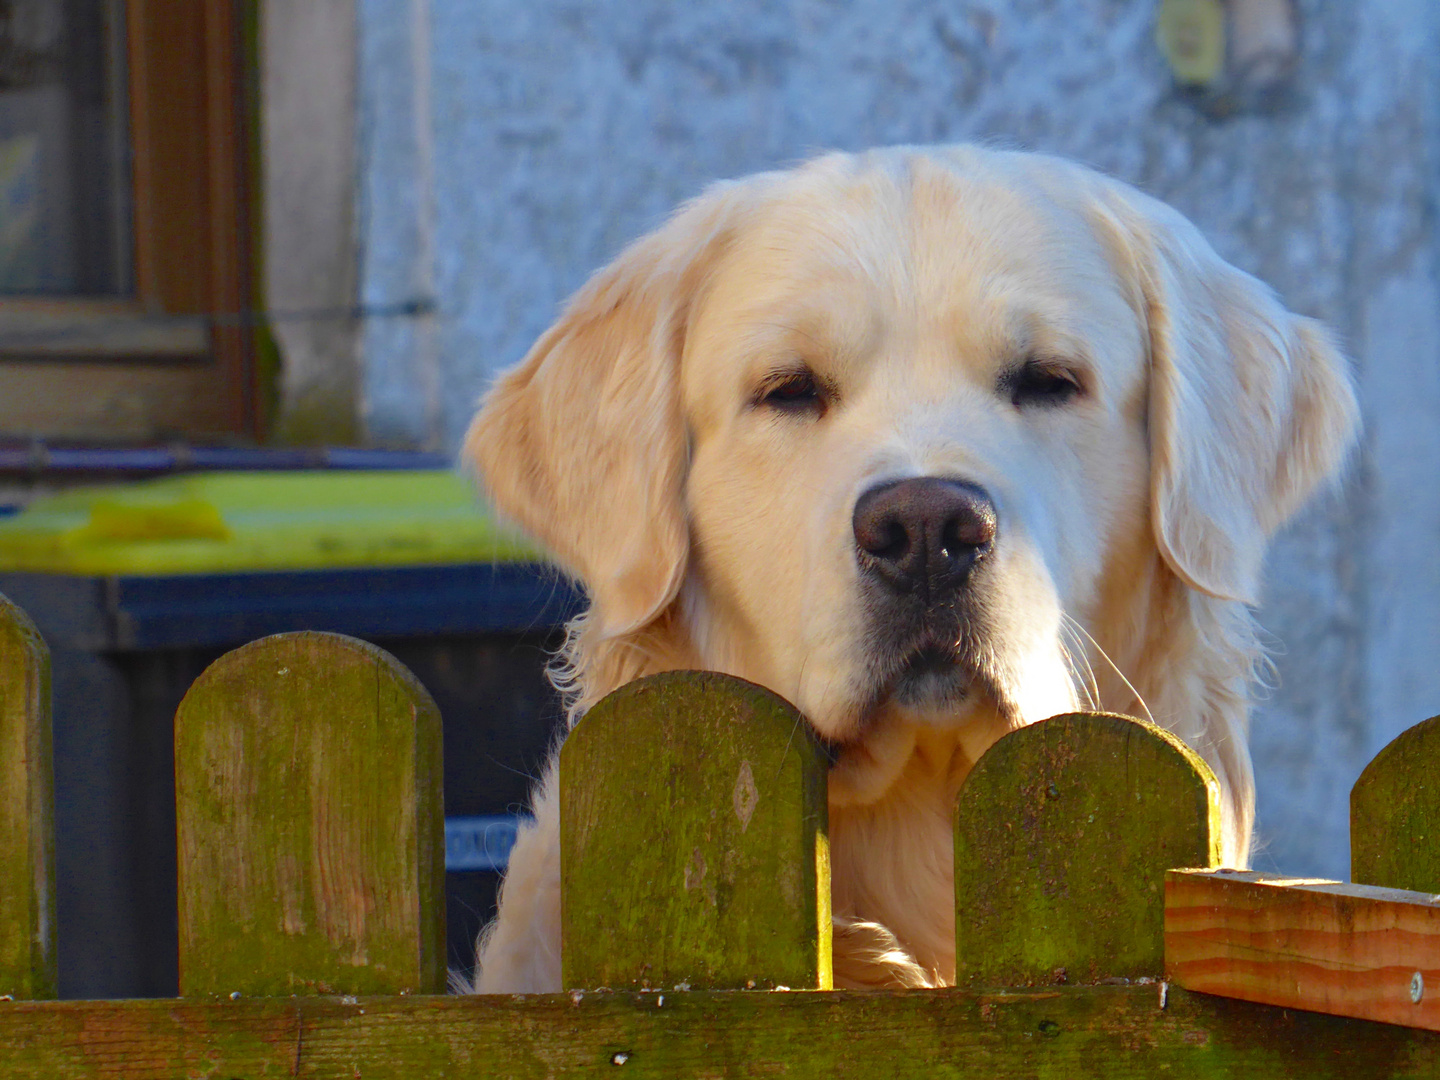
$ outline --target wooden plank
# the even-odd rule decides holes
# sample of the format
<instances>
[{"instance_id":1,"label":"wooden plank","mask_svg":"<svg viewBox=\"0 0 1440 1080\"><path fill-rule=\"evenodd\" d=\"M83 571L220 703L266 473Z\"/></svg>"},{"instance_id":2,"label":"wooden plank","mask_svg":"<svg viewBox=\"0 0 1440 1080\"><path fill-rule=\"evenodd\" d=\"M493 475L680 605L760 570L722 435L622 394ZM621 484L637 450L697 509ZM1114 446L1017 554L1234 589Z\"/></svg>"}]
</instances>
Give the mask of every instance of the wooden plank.
<instances>
[{"instance_id":1,"label":"wooden plank","mask_svg":"<svg viewBox=\"0 0 1440 1080\"><path fill-rule=\"evenodd\" d=\"M1253 872L1223 871L1174 871L1166 875L1165 941L1167 978L1188 989L1262 1003L1440 1031L1440 896L1413 892Z\"/></svg>"},{"instance_id":2,"label":"wooden plank","mask_svg":"<svg viewBox=\"0 0 1440 1080\"><path fill-rule=\"evenodd\" d=\"M957 991L592 993L521 997L322 998L106 1002L0 1003L0 1074L9 1080L271 1076L392 1078L451 1077L561 1078L594 1075L661 1078L770 1076L872 1080L878 1077L1144 1079L1156 1077L1393 1080L1440 1075L1440 1035L1169 990L1164 1009L1155 987L1071 987L989 994Z\"/></svg>"},{"instance_id":3,"label":"wooden plank","mask_svg":"<svg viewBox=\"0 0 1440 1080\"><path fill-rule=\"evenodd\" d=\"M216 392L217 368L210 362L126 360L122 363L102 363L53 358L34 363L17 361L0 363L0 430L9 434L38 434L64 439L151 440L160 432L199 440L230 432L226 396ZM76 386L84 387L85 393L74 393Z\"/></svg>"},{"instance_id":4,"label":"wooden plank","mask_svg":"<svg viewBox=\"0 0 1440 1080\"><path fill-rule=\"evenodd\" d=\"M571 732L561 752L563 979L569 987L677 986L830 988L831 937L825 755L795 707L762 687L715 673L674 672L635 681L601 700Z\"/></svg>"},{"instance_id":5,"label":"wooden plank","mask_svg":"<svg viewBox=\"0 0 1440 1080\"><path fill-rule=\"evenodd\" d=\"M963 786L957 803L955 839L957 983L970 986L1013 986L1159 976L1163 968L1164 871L1175 866L1214 866L1218 861L1219 789L1209 768L1176 737L1150 724L1110 714L1066 714L1008 733L983 756Z\"/></svg>"},{"instance_id":6,"label":"wooden plank","mask_svg":"<svg viewBox=\"0 0 1440 1080\"><path fill-rule=\"evenodd\" d=\"M1403 732L1372 760L1355 784L1351 794L1351 876L1354 881L1382 887L1440 893L1440 717L1433 717Z\"/></svg>"},{"instance_id":7,"label":"wooden plank","mask_svg":"<svg viewBox=\"0 0 1440 1080\"><path fill-rule=\"evenodd\" d=\"M172 314L233 314L251 309L258 295L250 216L254 201L248 160L251 133L243 97L243 5L231 0L126 0L137 296L147 307ZM220 430L254 436L262 423L252 328L216 323L210 333L207 379L200 388L157 386L154 391L172 397L192 388L191 406L215 417L202 426L187 424L175 430L210 432L216 422Z\"/></svg>"},{"instance_id":8,"label":"wooden plank","mask_svg":"<svg viewBox=\"0 0 1440 1080\"><path fill-rule=\"evenodd\" d=\"M50 667L50 651L26 613L0 595L0 994L22 999L52 998L57 993L54 826Z\"/></svg>"},{"instance_id":9,"label":"wooden plank","mask_svg":"<svg viewBox=\"0 0 1440 1080\"><path fill-rule=\"evenodd\" d=\"M205 356L209 348L209 326L202 317L166 316L147 311L134 300L59 299L51 298L36 299L0 297L0 359L60 357L89 358L116 356L192 358Z\"/></svg>"},{"instance_id":10,"label":"wooden plank","mask_svg":"<svg viewBox=\"0 0 1440 1080\"><path fill-rule=\"evenodd\" d=\"M444 902L440 716L428 693L398 661L373 645L332 633L302 632L265 638L221 657L192 685L176 717L176 751L181 991L186 995L435 992L443 987Z\"/></svg>"}]
</instances>

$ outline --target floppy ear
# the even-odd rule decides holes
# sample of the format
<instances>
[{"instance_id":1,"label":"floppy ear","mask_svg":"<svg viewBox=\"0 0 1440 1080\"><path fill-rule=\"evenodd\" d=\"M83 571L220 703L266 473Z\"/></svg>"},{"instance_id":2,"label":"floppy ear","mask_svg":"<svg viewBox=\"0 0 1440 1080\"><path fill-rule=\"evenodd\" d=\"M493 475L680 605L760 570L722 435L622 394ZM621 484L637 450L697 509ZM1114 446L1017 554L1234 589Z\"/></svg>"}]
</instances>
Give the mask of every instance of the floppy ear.
<instances>
[{"instance_id":1,"label":"floppy ear","mask_svg":"<svg viewBox=\"0 0 1440 1080\"><path fill-rule=\"evenodd\" d=\"M1191 587L1219 598L1256 602L1264 543L1340 465L1358 431L1358 408L1345 361L1320 323L1288 313L1264 284L1224 262L1190 223L1174 210L1135 191L1111 188L1107 202L1124 232L1149 333L1149 423L1152 523L1159 549L1170 568Z\"/></svg>"},{"instance_id":2,"label":"floppy ear","mask_svg":"<svg viewBox=\"0 0 1440 1080\"><path fill-rule=\"evenodd\" d=\"M548 548L563 568L590 591L593 616L606 636L624 633L650 621L673 600L683 579L689 543L682 502L688 448L679 405L678 365L690 309L748 191L742 184L714 188L590 279L516 367L501 377L485 397L465 439L463 456L477 467L495 505Z\"/></svg>"}]
</instances>

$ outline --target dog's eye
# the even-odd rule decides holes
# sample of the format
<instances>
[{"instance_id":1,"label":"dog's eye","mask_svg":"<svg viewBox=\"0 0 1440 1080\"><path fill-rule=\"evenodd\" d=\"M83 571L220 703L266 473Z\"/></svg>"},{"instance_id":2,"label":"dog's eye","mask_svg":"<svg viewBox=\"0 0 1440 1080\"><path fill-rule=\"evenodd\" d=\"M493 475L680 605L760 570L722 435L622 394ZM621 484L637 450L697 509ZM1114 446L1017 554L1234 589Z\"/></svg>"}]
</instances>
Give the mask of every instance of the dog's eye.
<instances>
[{"instance_id":1,"label":"dog's eye","mask_svg":"<svg viewBox=\"0 0 1440 1080\"><path fill-rule=\"evenodd\" d=\"M1013 404L1016 408L1064 406L1084 393L1084 389L1078 377L1070 370L1062 366L1046 362L1031 360L1006 376L1003 387L1008 390Z\"/></svg>"},{"instance_id":2,"label":"dog's eye","mask_svg":"<svg viewBox=\"0 0 1440 1080\"><path fill-rule=\"evenodd\" d=\"M825 407L825 396L815 375L807 368L774 374L761 385L757 398L757 404L788 413L808 412L821 413Z\"/></svg>"}]
</instances>

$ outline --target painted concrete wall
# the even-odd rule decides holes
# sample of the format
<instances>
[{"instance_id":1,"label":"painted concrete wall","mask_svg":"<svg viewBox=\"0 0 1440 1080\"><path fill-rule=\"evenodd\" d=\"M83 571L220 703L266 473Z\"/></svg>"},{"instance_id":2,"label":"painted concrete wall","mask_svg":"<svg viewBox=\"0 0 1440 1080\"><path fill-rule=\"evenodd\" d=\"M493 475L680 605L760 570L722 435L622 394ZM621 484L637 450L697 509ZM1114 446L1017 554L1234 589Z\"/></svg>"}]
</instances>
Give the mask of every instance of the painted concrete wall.
<instances>
[{"instance_id":1,"label":"painted concrete wall","mask_svg":"<svg viewBox=\"0 0 1440 1080\"><path fill-rule=\"evenodd\" d=\"M1262 621L1274 637L1278 685L1256 712L1253 738L1260 778L1261 867L1344 876L1348 787L1365 761L1400 729L1440 709L1440 483L1440 336L1435 234L1437 29L1440 19L1428 0L1303 1L1303 58L1294 100L1278 114L1212 122L1175 97L1153 37L1157 0L741 0L676 5L665 0L534 0L523 5L485 0L360 0L361 297L371 305L433 294L435 317L371 323L364 336L365 419L377 439L454 447L491 372L516 360L585 277L708 181L786 163L821 148L982 139L1074 156L1137 184L1189 214L1228 259L1271 282L1294 309L1324 318L1342 334L1355 361L1369 431L1344 491L1316 505L1274 545Z\"/></svg>"},{"instance_id":2,"label":"painted concrete wall","mask_svg":"<svg viewBox=\"0 0 1440 1080\"><path fill-rule=\"evenodd\" d=\"M357 272L354 211L357 62L355 0L308 0L304 3L267 0L262 10L261 87L263 152L262 160L264 282L267 310L272 313L271 328L283 358L276 437L286 443L353 442L358 436L359 369L356 360L357 326L349 314L356 304Z\"/></svg>"},{"instance_id":3,"label":"painted concrete wall","mask_svg":"<svg viewBox=\"0 0 1440 1080\"><path fill-rule=\"evenodd\" d=\"M437 129L448 143L452 138L433 111L429 0L359 0L359 186L360 302L367 309L383 312L410 305L425 307L437 302L433 147ZM427 314L416 317L379 316L365 320L362 333L362 421L372 444L435 449L443 437L438 411L441 366L436 348L437 317ZM458 281L447 284L445 320L454 320L454 294L465 289Z\"/></svg>"}]
</instances>

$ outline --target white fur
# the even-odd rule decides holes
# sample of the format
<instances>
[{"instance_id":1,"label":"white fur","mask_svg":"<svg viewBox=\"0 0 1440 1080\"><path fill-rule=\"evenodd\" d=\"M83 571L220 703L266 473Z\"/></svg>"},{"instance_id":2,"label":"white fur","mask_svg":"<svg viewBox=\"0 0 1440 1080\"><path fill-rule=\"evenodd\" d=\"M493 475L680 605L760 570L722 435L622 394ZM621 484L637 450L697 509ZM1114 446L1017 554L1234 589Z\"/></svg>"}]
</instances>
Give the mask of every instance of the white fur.
<instances>
[{"instance_id":1,"label":"white fur","mask_svg":"<svg viewBox=\"0 0 1440 1080\"><path fill-rule=\"evenodd\" d=\"M1005 731L1081 705L1151 717L1188 741L1214 768L1225 796L1224 859L1245 864L1254 808L1246 735L1248 691L1260 655L1251 618L1265 540L1338 465L1353 436L1357 411L1343 361L1317 325L1287 313L1262 284L1224 263L1181 216L1130 188L1058 159L959 147L826 156L797 169L716 186L595 276L525 359L488 394L466 444L497 506L531 532L590 591L592 608L573 624L559 680L577 716L606 693L643 674L689 666L725 671L766 685L797 703L820 733L843 746L829 789L837 984L887 986L943 985L954 976L951 806L976 759ZM886 632L865 606L851 518L859 495L882 481L921 476L956 477L985 488L997 506L998 538L975 596L976 679L961 705L919 706L890 698L875 641ZM553 766L535 795L536 822L515 846L497 920L483 935L475 990L494 993L560 989L558 824ZM1062 407L1020 408L1001 387L1004 371L1029 357L1053 358L1078 372L1085 393ZM826 408L811 415L777 414L758 389L772 370L803 363L827 384Z\"/></svg>"}]
</instances>

